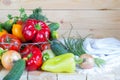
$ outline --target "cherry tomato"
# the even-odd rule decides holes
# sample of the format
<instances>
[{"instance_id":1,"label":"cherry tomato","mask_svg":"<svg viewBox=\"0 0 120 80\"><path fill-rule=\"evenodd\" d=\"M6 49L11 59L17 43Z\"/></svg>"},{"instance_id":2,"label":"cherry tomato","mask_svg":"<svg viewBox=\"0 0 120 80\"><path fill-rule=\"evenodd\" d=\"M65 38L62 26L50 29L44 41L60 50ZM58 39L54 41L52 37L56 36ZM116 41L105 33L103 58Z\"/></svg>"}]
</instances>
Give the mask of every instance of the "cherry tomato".
<instances>
[{"instance_id":1,"label":"cherry tomato","mask_svg":"<svg viewBox=\"0 0 120 80\"><path fill-rule=\"evenodd\" d=\"M2 35L0 38L0 47L2 47L4 49L14 50L19 51L20 47L21 47L21 43L19 39L15 36L11 34L4 34L6 35Z\"/></svg>"},{"instance_id":2,"label":"cherry tomato","mask_svg":"<svg viewBox=\"0 0 120 80\"><path fill-rule=\"evenodd\" d=\"M50 44L48 43L43 43L45 44L41 44L40 47L41 51L43 51L47 49L50 49Z\"/></svg>"}]
</instances>

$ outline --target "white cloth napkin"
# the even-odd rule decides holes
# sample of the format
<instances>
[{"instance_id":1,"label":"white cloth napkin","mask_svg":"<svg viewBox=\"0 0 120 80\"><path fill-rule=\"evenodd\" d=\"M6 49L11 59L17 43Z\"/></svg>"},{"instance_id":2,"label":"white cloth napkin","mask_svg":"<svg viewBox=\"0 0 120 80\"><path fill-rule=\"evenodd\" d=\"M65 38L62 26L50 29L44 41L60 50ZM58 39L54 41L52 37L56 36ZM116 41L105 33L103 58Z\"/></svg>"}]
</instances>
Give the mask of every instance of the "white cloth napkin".
<instances>
[{"instance_id":1,"label":"white cloth napkin","mask_svg":"<svg viewBox=\"0 0 120 80\"><path fill-rule=\"evenodd\" d=\"M84 41L83 46L84 50L85 48L86 53L90 54L99 55L109 55L116 54L120 54L120 41L114 38L108 38L98 39L88 38Z\"/></svg>"},{"instance_id":2,"label":"white cloth napkin","mask_svg":"<svg viewBox=\"0 0 120 80\"><path fill-rule=\"evenodd\" d=\"M97 72L101 73L108 72L112 72L116 68L120 67L120 41L114 38L108 38L98 39L88 38L84 41L83 46L83 47L86 53L93 55L95 57L101 58L105 60L106 62L106 64L100 68L96 67L95 67L91 69L81 69L77 68L77 71L81 73L81 72L84 73L88 73L86 74L93 73L99 73Z\"/></svg>"},{"instance_id":3,"label":"white cloth napkin","mask_svg":"<svg viewBox=\"0 0 120 80\"><path fill-rule=\"evenodd\" d=\"M83 43L83 48L87 54L90 54L95 57L103 59L106 61L106 64L100 67L100 68L96 66L94 68L90 69L81 69L79 66L78 64L77 67L76 71L79 73L92 74L103 73L107 73L111 72L117 68L120 67L120 41L118 39L114 38L104 38L98 39L90 38L86 38L84 42ZM63 39L60 39L60 40L64 45L64 43Z\"/></svg>"}]
</instances>

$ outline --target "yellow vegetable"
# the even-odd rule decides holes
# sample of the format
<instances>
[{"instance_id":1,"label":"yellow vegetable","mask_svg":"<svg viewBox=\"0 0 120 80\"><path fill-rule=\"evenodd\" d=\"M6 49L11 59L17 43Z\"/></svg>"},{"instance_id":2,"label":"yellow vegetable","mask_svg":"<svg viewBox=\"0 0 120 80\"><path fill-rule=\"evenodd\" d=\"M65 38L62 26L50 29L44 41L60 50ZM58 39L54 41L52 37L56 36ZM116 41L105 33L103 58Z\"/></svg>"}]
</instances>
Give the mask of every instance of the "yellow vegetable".
<instances>
[{"instance_id":1,"label":"yellow vegetable","mask_svg":"<svg viewBox=\"0 0 120 80\"><path fill-rule=\"evenodd\" d=\"M2 29L0 31L0 36L1 36L8 33L6 30Z\"/></svg>"},{"instance_id":2,"label":"yellow vegetable","mask_svg":"<svg viewBox=\"0 0 120 80\"><path fill-rule=\"evenodd\" d=\"M22 33L22 25L18 24L13 24L12 30L12 34L19 38L22 42L25 42L25 40Z\"/></svg>"}]
</instances>

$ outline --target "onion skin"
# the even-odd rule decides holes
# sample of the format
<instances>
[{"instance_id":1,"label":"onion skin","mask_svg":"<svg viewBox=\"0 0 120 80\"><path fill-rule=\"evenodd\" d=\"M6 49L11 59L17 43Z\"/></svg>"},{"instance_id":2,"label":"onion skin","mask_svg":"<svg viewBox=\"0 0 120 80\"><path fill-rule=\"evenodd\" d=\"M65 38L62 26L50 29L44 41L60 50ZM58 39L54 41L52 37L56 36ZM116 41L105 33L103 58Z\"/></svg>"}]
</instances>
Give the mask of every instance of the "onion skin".
<instances>
[{"instance_id":1,"label":"onion skin","mask_svg":"<svg viewBox=\"0 0 120 80\"><path fill-rule=\"evenodd\" d=\"M3 67L8 70L11 70L12 66L13 66L14 62L22 58L21 57L21 56L17 51L13 50L9 50L4 53L3 54L1 60Z\"/></svg>"},{"instance_id":2,"label":"onion skin","mask_svg":"<svg viewBox=\"0 0 120 80\"><path fill-rule=\"evenodd\" d=\"M94 59L91 55L87 54L84 54L80 56L81 59L82 57L83 61L80 65L81 68L85 69L89 69L93 68L95 63L94 60Z\"/></svg>"}]
</instances>

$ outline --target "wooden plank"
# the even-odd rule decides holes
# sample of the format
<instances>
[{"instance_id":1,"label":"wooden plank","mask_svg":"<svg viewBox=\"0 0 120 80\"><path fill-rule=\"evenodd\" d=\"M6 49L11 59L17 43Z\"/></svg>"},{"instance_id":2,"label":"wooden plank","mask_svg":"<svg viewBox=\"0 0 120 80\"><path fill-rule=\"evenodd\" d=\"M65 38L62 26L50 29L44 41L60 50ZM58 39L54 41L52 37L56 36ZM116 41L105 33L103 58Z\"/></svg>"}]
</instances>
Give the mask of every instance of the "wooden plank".
<instances>
[{"instance_id":1,"label":"wooden plank","mask_svg":"<svg viewBox=\"0 0 120 80\"><path fill-rule=\"evenodd\" d=\"M106 74L101 73L103 74L96 73L98 74L88 74L87 76L87 80L115 80L115 75L113 74L108 74L110 73Z\"/></svg>"},{"instance_id":2,"label":"wooden plank","mask_svg":"<svg viewBox=\"0 0 120 80\"><path fill-rule=\"evenodd\" d=\"M32 79L37 80L57 80L57 77L55 73L46 72L36 71L30 71L28 74L28 80L34 80Z\"/></svg>"},{"instance_id":3,"label":"wooden plank","mask_svg":"<svg viewBox=\"0 0 120 80\"><path fill-rule=\"evenodd\" d=\"M2 80L3 79L5 75L7 75L9 71L4 69L3 68L0 72L0 80ZM20 79L21 80L27 80L27 72L25 70L23 74ZM19 69L18 68L18 70L19 70Z\"/></svg>"},{"instance_id":4,"label":"wooden plank","mask_svg":"<svg viewBox=\"0 0 120 80\"><path fill-rule=\"evenodd\" d=\"M77 36L79 32L80 37L81 36L84 37L88 35L91 35L89 37L97 38L101 38L112 37L120 39L120 38L119 34L120 36L120 30L98 30L100 29L94 30L90 30L86 29L88 30L80 29L82 30L78 29L80 30L72 30L71 35L72 36ZM70 31L71 30L58 30L59 36L59 38L62 38L64 35L64 37L68 37L68 35Z\"/></svg>"},{"instance_id":5,"label":"wooden plank","mask_svg":"<svg viewBox=\"0 0 120 80\"><path fill-rule=\"evenodd\" d=\"M88 11L90 10L86 11L80 10L75 11L71 10L45 10L44 9L43 14L47 16L49 20L59 22L64 23L68 22L67 23L73 22L72 23L76 22L74 23L89 24L93 24L91 23L98 24L104 24L102 25L107 24L120 24L120 14L119 16L120 11L109 10L107 11L100 11L96 10ZM0 17L0 21L5 21L7 19L7 15L10 14L15 15L19 15L19 11L17 10L0 10L0 14L2 14ZM26 12L28 15L33 12L29 10L26 10ZM54 14L54 18L53 16Z\"/></svg>"},{"instance_id":6,"label":"wooden plank","mask_svg":"<svg viewBox=\"0 0 120 80\"><path fill-rule=\"evenodd\" d=\"M0 9L17 9L21 7L23 7L27 9L32 9L38 7L42 7L44 9L120 9L120 5L118 4L120 4L120 0L0 0Z\"/></svg>"},{"instance_id":7,"label":"wooden plank","mask_svg":"<svg viewBox=\"0 0 120 80\"><path fill-rule=\"evenodd\" d=\"M0 80L2 80L3 79L5 75L8 75L6 74L10 71L8 71L3 68L0 72Z\"/></svg>"},{"instance_id":8,"label":"wooden plank","mask_svg":"<svg viewBox=\"0 0 120 80\"><path fill-rule=\"evenodd\" d=\"M47 16L49 20L61 23L76 23L89 24L93 24L91 23L98 24L104 24L102 25L107 24L120 24L120 11L109 10L107 11L91 10L90 11L88 10L86 11L82 10L84 11L80 10L45 10L44 9L43 14ZM19 15L19 11L17 10L0 10L0 14L2 14L0 17L0 22L3 21L5 21L7 19L7 15L10 14L15 15ZM26 12L28 15L33 12L30 10L26 10ZM53 16L54 14L54 18Z\"/></svg>"},{"instance_id":9,"label":"wooden plank","mask_svg":"<svg viewBox=\"0 0 120 80\"><path fill-rule=\"evenodd\" d=\"M84 74L72 73L59 73L58 76L58 80L86 80L86 75Z\"/></svg>"},{"instance_id":10,"label":"wooden plank","mask_svg":"<svg viewBox=\"0 0 120 80\"><path fill-rule=\"evenodd\" d=\"M60 27L58 31L60 35L61 38L61 35L67 32L67 34L70 30L71 26L70 24L74 25L73 26L72 34L75 35L76 33L77 32L81 34L83 36L87 36L85 35L91 34L95 37L115 37L120 39L120 26L119 28L120 22L120 11L113 11L115 10L111 11L112 10L104 11L99 11L95 10L91 11L86 11L76 10L78 11L70 10L44 10L43 12L49 19L49 20L60 23ZM19 14L18 10L2 10L1 9L0 14L3 14L0 17L0 22L5 22L3 21L7 20L7 17L6 17L8 13L12 14L13 15L19 15ZM25 11L29 14L33 11L30 10ZM53 16L54 14L54 18ZM77 15L78 14L80 15Z\"/></svg>"}]
</instances>

